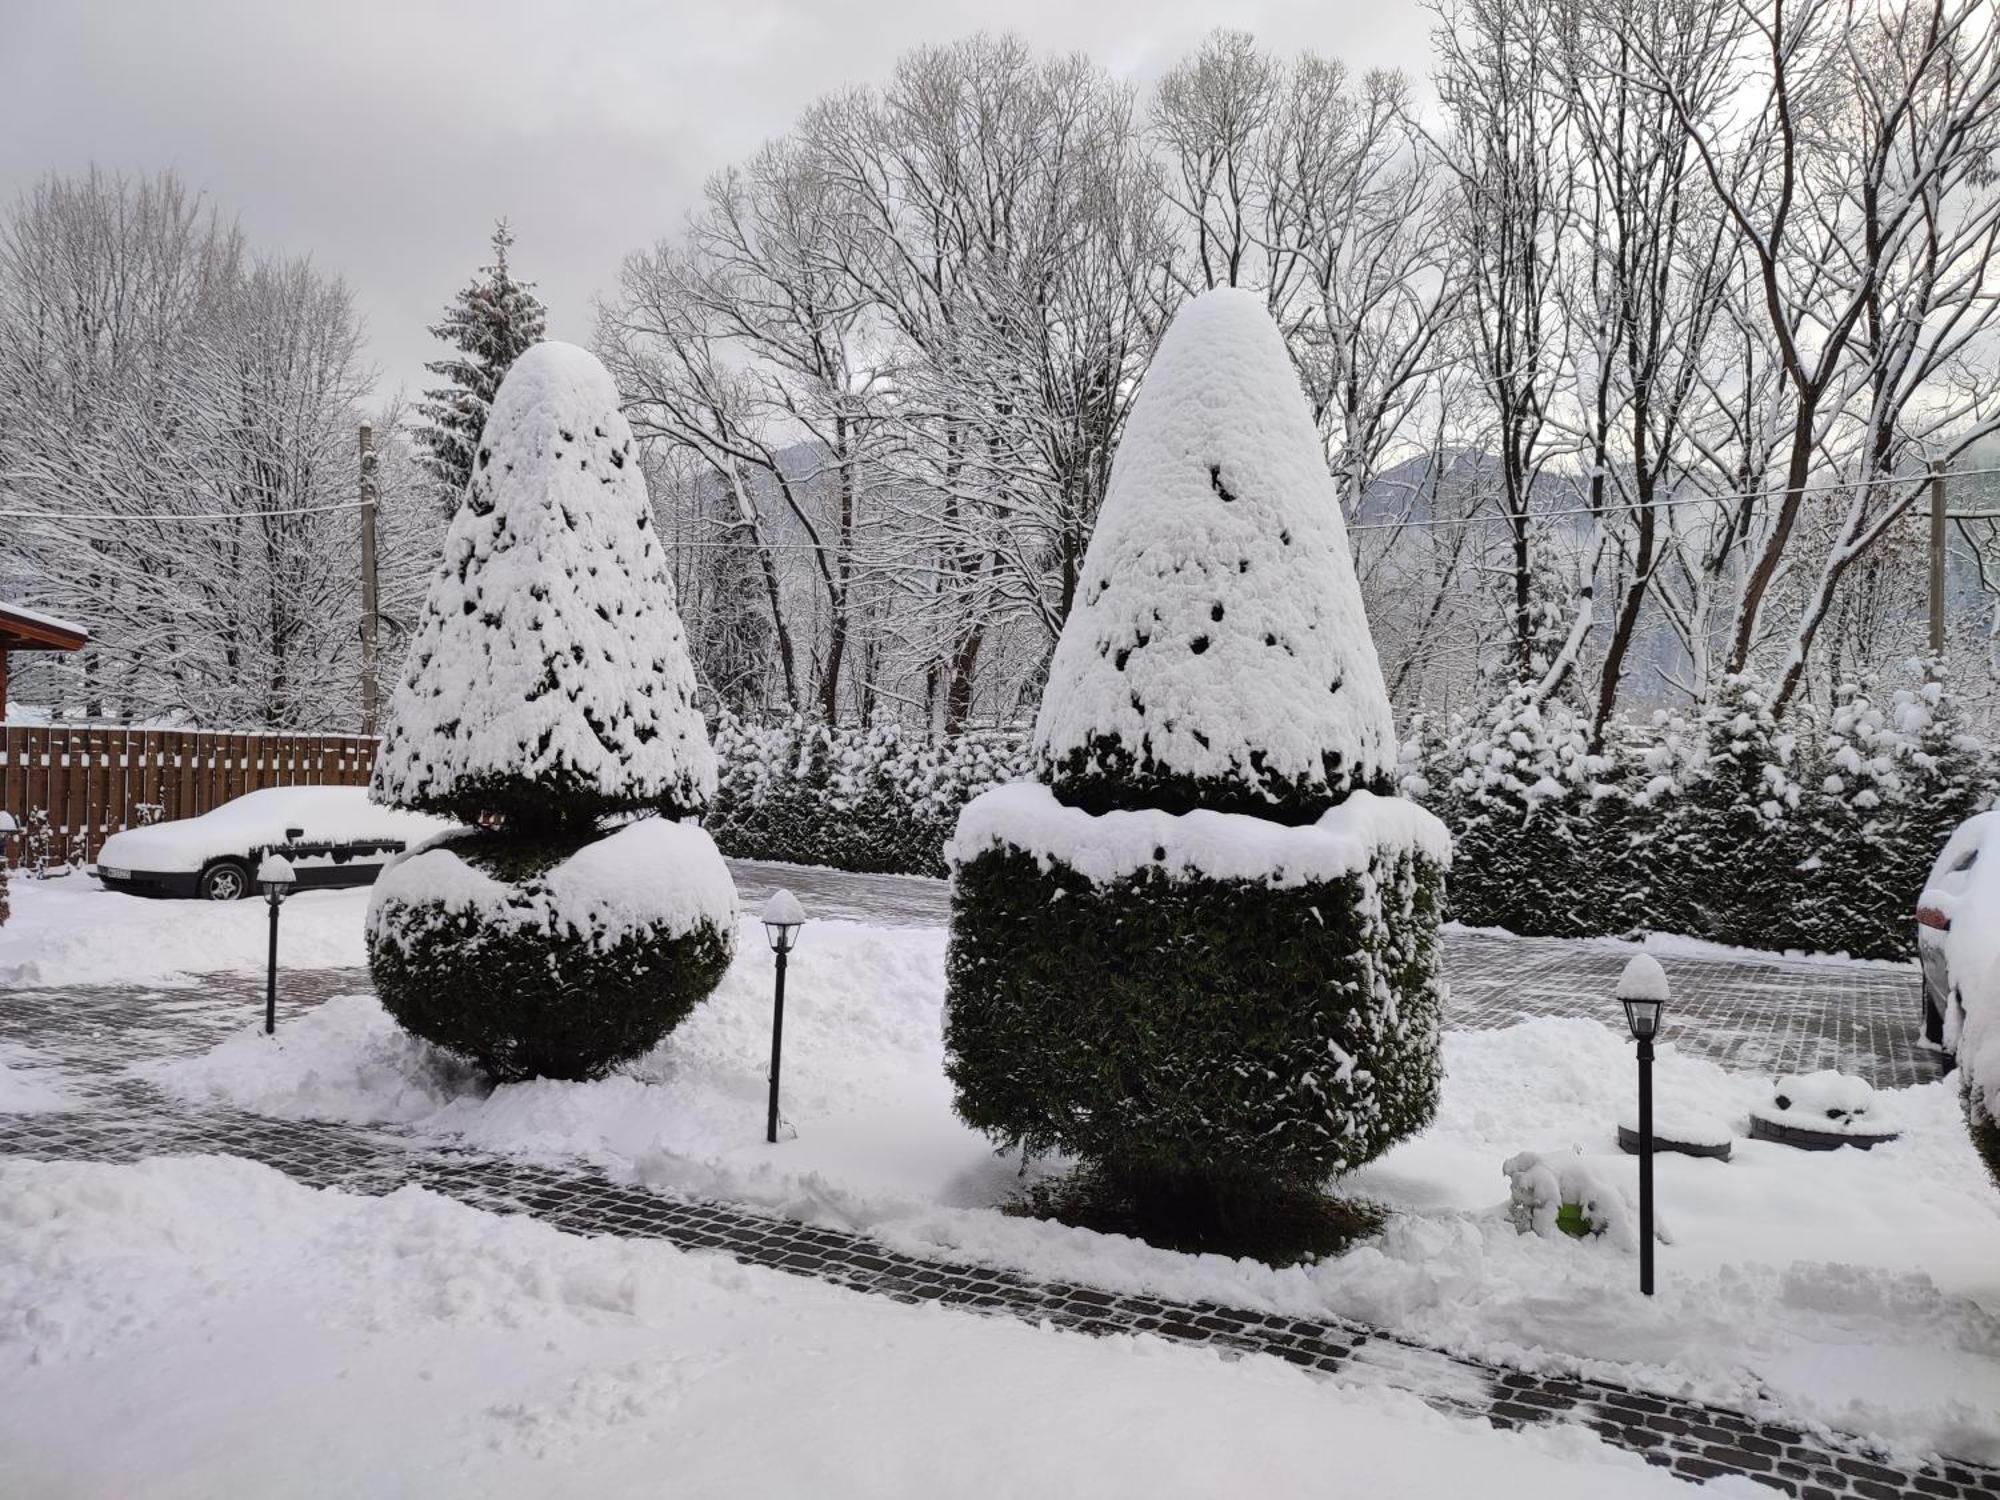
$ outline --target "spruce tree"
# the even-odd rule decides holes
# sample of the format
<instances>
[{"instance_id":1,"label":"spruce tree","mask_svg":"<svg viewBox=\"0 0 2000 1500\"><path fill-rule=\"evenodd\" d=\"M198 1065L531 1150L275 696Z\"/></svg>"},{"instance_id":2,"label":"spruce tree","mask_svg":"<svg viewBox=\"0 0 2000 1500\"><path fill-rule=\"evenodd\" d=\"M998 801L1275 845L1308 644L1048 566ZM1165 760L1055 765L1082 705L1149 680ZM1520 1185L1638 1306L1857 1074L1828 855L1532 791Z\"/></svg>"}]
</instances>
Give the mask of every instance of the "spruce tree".
<instances>
[{"instance_id":1,"label":"spruce tree","mask_svg":"<svg viewBox=\"0 0 2000 1500\"><path fill-rule=\"evenodd\" d=\"M456 351L451 357L427 363L426 369L448 383L429 390L419 408L425 420L415 434L424 451L423 464L438 486L446 514L453 512L473 475L480 441L497 391L517 358L545 336L546 311L529 284L515 280L507 260L514 238L505 218L496 223L491 242L493 258L456 296L430 334Z\"/></svg>"},{"instance_id":2,"label":"spruce tree","mask_svg":"<svg viewBox=\"0 0 2000 1500\"><path fill-rule=\"evenodd\" d=\"M1076 1155L1151 1216L1211 1221L1233 1208L1320 1187L1429 1121L1439 1089L1437 936L1448 840L1436 818L1394 794L1399 748L1324 452L1279 332L1257 297L1226 289L1190 301L1176 316L1137 395L1083 568L1081 591L1056 647L1033 741L1041 782L1002 786L972 801L958 821L946 1022L947 1063L961 1116L1005 1145Z\"/></svg>"},{"instance_id":3,"label":"spruce tree","mask_svg":"<svg viewBox=\"0 0 2000 1500\"><path fill-rule=\"evenodd\" d=\"M496 1078L591 1076L656 1044L720 978L733 947L735 900L728 873L707 834L689 822L713 797L716 775L668 571L630 434L608 373L583 349L546 342L522 356L501 386L387 718L371 789L377 801L460 819L468 831L398 862L377 881L369 917L371 967L383 1003L409 1030L478 1059Z\"/></svg>"}]
</instances>

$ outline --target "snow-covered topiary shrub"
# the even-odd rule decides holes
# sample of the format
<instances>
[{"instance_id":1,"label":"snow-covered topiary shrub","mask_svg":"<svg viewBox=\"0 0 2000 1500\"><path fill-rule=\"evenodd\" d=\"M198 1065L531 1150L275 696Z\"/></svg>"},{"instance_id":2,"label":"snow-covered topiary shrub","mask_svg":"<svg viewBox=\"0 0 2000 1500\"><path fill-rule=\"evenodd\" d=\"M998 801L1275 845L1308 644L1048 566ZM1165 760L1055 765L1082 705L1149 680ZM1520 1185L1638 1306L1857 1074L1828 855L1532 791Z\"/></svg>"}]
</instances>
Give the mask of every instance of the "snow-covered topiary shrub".
<instances>
[{"instance_id":1,"label":"snow-covered topiary shrub","mask_svg":"<svg viewBox=\"0 0 2000 1500\"><path fill-rule=\"evenodd\" d=\"M609 375L586 350L544 342L520 357L502 384L389 712L371 791L377 801L463 819L468 831L403 858L376 883L367 922L372 970L383 1004L410 1031L474 1057L497 1077L590 1077L655 1045L722 976L736 931L734 889L712 841L691 822L712 796L716 770L643 480ZM658 814L604 833L605 821Z\"/></svg>"},{"instance_id":2,"label":"snow-covered topiary shrub","mask_svg":"<svg viewBox=\"0 0 2000 1500\"><path fill-rule=\"evenodd\" d=\"M1394 794L1398 749L1330 475L1283 341L1257 298L1234 290L1207 293L1178 313L1137 396L1083 571L1083 586L1056 648L1033 743L1042 781L999 787L970 802L949 851L955 875L946 1021L947 1062L961 1116L1007 1145L1076 1155L1150 1211L1201 1217L1269 1190L1316 1189L1429 1121L1440 1081L1438 931L1448 839L1436 818Z\"/></svg>"}]
</instances>

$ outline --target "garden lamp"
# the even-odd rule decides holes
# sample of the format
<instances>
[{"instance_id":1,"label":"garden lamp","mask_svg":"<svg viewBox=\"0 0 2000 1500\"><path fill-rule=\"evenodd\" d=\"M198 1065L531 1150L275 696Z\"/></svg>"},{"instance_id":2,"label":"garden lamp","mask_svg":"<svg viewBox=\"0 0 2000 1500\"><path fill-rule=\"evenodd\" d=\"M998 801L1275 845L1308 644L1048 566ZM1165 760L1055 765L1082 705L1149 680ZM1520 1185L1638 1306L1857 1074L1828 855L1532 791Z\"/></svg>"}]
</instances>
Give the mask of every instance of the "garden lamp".
<instances>
[{"instance_id":1,"label":"garden lamp","mask_svg":"<svg viewBox=\"0 0 2000 1500\"><path fill-rule=\"evenodd\" d=\"M1658 1035L1669 990L1665 971L1654 956L1642 952L1629 960L1618 981L1616 996L1624 1009L1630 1033L1637 1043L1638 1064L1640 1265L1642 1294L1650 1296L1654 1290L1652 1074L1653 1042Z\"/></svg>"},{"instance_id":2,"label":"garden lamp","mask_svg":"<svg viewBox=\"0 0 2000 1500\"><path fill-rule=\"evenodd\" d=\"M779 1090L786 969L788 956L806 919L806 912L790 890L779 889L767 900L761 916L775 959L775 983L774 1012L767 1120L767 1142L774 1143L778 1140Z\"/></svg>"},{"instance_id":3,"label":"garden lamp","mask_svg":"<svg viewBox=\"0 0 2000 1500\"><path fill-rule=\"evenodd\" d=\"M267 1035L274 1034L279 915L279 909L295 886L296 876L292 866L282 855L267 852L257 870L257 880L269 904L269 955L268 960L265 1029Z\"/></svg>"}]
</instances>

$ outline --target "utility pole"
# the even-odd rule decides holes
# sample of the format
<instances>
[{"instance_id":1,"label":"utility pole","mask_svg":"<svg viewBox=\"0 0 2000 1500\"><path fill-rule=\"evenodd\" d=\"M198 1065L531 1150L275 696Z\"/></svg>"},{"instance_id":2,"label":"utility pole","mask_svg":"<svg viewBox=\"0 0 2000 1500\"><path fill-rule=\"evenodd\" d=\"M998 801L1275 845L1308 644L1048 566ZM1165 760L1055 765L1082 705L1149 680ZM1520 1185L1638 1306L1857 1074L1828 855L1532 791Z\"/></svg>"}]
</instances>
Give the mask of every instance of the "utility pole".
<instances>
[{"instance_id":1,"label":"utility pole","mask_svg":"<svg viewBox=\"0 0 2000 1500\"><path fill-rule=\"evenodd\" d=\"M1946 491L1944 469L1940 461L1931 462L1929 558L1929 646L1933 657L1941 659L1945 648L1946 524Z\"/></svg>"},{"instance_id":2,"label":"utility pole","mask_svg":"<svg viewBox=\"0 0 2000 1500\"><path fill-rule=\"evenodd\" d=\"M361 699L362 735L373 736L377 730L378 706L377 656L378 606L376 457L373 445L373 424L364 421L359 427L361 556Z\"/></svg>"}]
</instances>

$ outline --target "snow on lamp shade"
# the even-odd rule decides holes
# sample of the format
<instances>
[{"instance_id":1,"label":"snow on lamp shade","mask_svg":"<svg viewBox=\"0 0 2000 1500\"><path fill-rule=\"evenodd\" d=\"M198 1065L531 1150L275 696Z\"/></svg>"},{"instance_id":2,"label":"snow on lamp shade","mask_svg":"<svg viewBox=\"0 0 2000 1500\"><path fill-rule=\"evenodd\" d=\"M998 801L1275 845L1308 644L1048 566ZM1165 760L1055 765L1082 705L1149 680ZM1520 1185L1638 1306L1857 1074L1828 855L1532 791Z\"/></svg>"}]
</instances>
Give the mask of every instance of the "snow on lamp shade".
<instances>
[{"instance_id":1,"label":"snow on lamp shade","mask_svg":"<svg viewBox=\"0 0 2000 1500\"><path fill-rule=\"evenodd\" d=\"M1124 435L1073 608L1058 642L1033 740L1041 782L997 787L968 804L946 853L955 874L946 1020L947 1063L961 1116L1009 1146L1068 1152L1154 1202L1215 1202L1247 1190L1315 1188L1329 1175L1361 1164L1431 1118L1439 1084L1437 930L1449 835L1431 814L1389 794L1395 747L1387 702L1323 451L1279 334L1255 296L1221 290L1182 307L1144 380Z\"/></svg>"},{"instance_id":2,"label":"snow on lamp shade","mask_svg":"<svg viewBox=\"0 0 2000 1500\"><path fill-rule=\"evenodd\" d=\"M1641 1041L1651 1041L1657 1036L1664 1008L1669 996L1668 980L1662 966L1651 954L1639 953L1630 960L1621 973L1615 994L1625 1010L1628 1026L1634 1038Z\"/></svg>"},{"instance_id":3,"label":"snow on lamp shade","mask_svg":"<svg viewBox=\"0 0 2000 1500\"><path fill-rule=\"evenodd\" d=\"M285 857L274 852L264 854L255 873L258 887L269 897L280 902L289 894L296 882L296 876L293 866Z\"/></svg>"},{"instance_id":4,"label":"snow on lamp shade","mask_svg":"<svg viewBox=\"0 0 2000 1500\"><path fill-rule=\"evenodd\" d=\"M800 902L789 890L781 888L773 892L766 902L760 917L773 951L784 953L789 952L795 944L799 930L806 921L806 914Z\"/></svg>"},{"instance_id":5,"label":"snow on lamp shade","mask_svg":"<svg viewBox=\"0 0 2000 1500\"><path fill-rule=\"evenodd\" d=\"M592 355L570 345L543 342L520 357L501 384L388 716L371 789L374 799L475 824L408 853L377 880L367 920L371 969L384 1006L410 1031L477 1060L493 1078L592 1077L658 1043L719 980L733 952L737 907L734 885L710 837L686 818L707 805L716 771L647 494L612 380Z\"/></svg>"}]
</instances>

